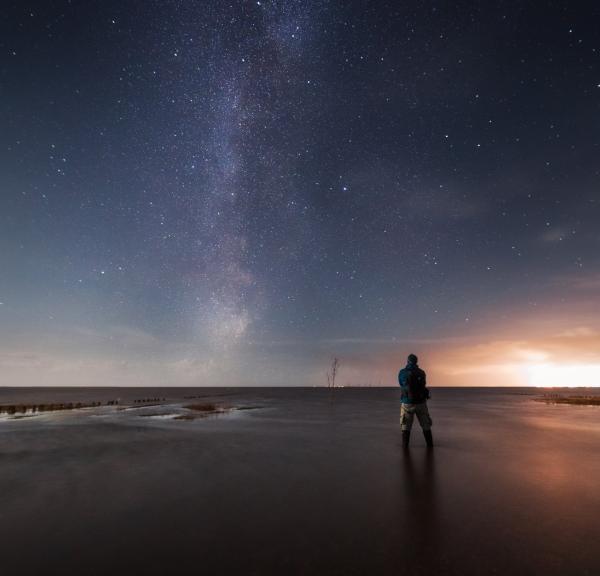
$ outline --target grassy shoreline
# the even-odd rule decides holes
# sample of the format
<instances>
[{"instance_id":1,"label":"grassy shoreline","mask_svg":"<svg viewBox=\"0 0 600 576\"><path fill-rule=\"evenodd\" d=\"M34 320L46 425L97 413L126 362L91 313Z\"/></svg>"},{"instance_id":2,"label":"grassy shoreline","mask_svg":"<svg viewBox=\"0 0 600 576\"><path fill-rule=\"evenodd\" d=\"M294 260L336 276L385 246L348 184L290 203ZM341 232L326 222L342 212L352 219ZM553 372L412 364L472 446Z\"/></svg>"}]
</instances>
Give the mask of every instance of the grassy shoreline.
<instances>
[{"instance_id":1,"label":"grassy shoreline","mask_svg":"<svg viewBox=\"0 0 600 576\"><path fill-rule=\"evenodd\" d=\"M588 396L578 395L564 396L553 394L547 394L542 397L535 400L537 401L552 404L559 404L583 406L600 406L600 396Z\"/></svg>"}]
</instances>

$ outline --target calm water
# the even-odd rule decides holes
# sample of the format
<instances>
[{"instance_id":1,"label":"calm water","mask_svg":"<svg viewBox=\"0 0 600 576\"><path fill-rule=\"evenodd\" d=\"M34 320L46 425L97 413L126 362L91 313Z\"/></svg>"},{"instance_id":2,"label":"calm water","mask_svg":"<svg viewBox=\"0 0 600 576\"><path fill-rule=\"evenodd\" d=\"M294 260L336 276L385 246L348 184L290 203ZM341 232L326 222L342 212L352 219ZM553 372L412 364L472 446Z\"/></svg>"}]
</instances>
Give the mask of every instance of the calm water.
<instances>
[{"instance_id":1,"label":"calm water","mask_svg":"<svg viewBox=\"0 0 600 576\"><path fill-rule=\"evenodd\" d=\"M414 430L409 456L400 450L397 389L338 389L334 398L324 389L26 389L0 389L0 404L18 403L121 400L119 407L135 406L134 398L166 398L161 406L124 411L113 407L47 414L31 418L0 421L0 564L3 574L175 574L182 570L208 574L340 574L494 574L593 575L600 573L600 408L542 404L534 400L539 390L433 389L430 411L434 420L435 450L428 453L419 429ZM183 411L184 395L235 406L256 406L260 408L192 421L170 420L170 416Z\"/></svg>"}]
</instances>

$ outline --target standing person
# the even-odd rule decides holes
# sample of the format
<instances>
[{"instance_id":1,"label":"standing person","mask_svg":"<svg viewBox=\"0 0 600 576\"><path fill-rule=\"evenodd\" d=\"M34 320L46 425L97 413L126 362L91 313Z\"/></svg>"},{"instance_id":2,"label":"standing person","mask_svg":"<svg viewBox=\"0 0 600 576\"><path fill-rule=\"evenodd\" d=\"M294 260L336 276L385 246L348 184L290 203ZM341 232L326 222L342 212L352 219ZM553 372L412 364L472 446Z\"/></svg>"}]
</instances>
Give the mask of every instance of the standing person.
<instances>
[{"instance_id":1,"label":"standing person","mask_svg":"<svg viewBox=\"0 0 600 576\"><path fill-rule=\"evenodd\" d=\"M428 447L433 447L433 442L431 428L432 422L427 405L427 400L431 396L426 386L426 374L418 365L418 357L414 354L409 354L406 367L400 370L398 378L401 389L401 423L403 447L408 448L411 430L415 414L419 421Z\"/></svg>"}]
</instances>

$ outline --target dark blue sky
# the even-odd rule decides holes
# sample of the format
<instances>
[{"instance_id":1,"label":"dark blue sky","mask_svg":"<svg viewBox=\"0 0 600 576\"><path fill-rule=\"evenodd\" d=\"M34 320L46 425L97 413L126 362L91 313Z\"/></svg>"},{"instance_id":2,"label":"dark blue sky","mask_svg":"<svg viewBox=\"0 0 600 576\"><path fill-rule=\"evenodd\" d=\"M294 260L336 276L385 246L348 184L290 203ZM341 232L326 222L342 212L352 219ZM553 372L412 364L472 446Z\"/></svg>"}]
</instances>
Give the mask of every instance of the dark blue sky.
<instances>
[{"instance_id":1,"label":"dark blue sky","mask_svg":"<svg viewBox=\"0 0 600 576\"><path fill-rule=\"evenodd\" d=\"M497 355L507 358L510 383L517 383L519 361L559 362L564 354L596 367L600 318L595 306L600 286L599 249L600 10L584 3L562 2L432 3L402 2L8 2L0 28L0 353L6 384L321 384L328 359L335 353L342 358L342 383L394 383L396 364L415 349L438 374L438 384L461 382L450 366L468 362L473 349L482 369L464 383L476 383L488 369L498 376Z\"/></svg>"}]
</instances>

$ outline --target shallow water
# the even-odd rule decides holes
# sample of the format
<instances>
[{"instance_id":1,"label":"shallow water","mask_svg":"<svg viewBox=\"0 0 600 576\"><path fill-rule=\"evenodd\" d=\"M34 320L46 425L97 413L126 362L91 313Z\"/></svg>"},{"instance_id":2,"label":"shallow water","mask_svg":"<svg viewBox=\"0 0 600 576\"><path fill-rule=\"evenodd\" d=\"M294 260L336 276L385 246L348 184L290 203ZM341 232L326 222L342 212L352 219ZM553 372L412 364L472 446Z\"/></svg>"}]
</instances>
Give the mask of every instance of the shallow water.
<instances>
[{"instance_id":1,"label":"shallow water","mask_svg":"<svg viewBox=\"0 0 600 576\"><path fill-rule=\"evenodd\" d=\"M119 406L50 413L20 420L6 419L0 422L0 564L7 574L173 574L183 569L208 574L545 574L597 574L600 563L600 408L536 403L537 390L493 389L433 389L430 405L436 449L427 452L419 429L414 430L408 455L400 449L398 389L339 389L333 396L325 389L4 389L0 389L0 403L106 401L119 398ZM173 414L195 400L258 408L190 421L140 416L145 412ZM165 398L160 407L124 410L135 398Z\"/></svg>"}]
</instances>

